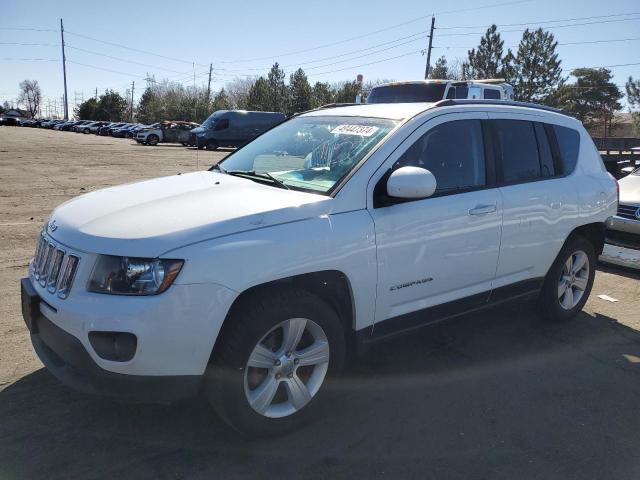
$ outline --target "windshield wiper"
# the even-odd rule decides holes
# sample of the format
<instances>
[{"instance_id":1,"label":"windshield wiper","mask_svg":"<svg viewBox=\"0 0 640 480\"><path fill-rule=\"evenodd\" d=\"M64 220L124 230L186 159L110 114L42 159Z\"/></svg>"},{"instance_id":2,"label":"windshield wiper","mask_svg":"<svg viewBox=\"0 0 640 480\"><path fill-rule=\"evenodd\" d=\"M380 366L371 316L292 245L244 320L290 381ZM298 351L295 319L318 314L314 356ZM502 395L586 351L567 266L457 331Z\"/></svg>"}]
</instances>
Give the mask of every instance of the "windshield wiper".
<instances>
[{"instance_id":1,"label":"windshield wiper","mask_svg":"<svg viewBox=\"0 0 640 480\"><path fill-rule=\"evenodd\" d=\"M226 170L222 169L223 173L236 176L253 178L266 179L270 180L276 185L280 188L290 190L290 187L285 184L281 181L273 176L268 172L257 172L254 170ZM217 167L221 169L224 167Z\"/></svg>"},{"instance_id":2,"label":"windshield wiper","mask_svg":"<svg viewBox=\"0 0 640 480\"><path fill-rule=\"evenodd\" d=\"M227 170L219 164L217 164L213 166L212 169L220 171L222 173L227 173Z\"/></svg>"}]
</instances>

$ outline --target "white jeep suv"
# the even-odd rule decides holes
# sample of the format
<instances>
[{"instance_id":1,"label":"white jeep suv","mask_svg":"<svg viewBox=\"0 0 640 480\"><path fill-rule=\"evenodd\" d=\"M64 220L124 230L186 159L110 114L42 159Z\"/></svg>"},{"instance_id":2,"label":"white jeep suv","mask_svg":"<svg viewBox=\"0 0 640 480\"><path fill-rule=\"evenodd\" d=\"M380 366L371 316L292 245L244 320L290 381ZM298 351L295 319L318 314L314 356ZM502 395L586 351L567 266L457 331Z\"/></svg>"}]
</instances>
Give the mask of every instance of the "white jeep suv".
<instances>
[{"instance_id":1,"label":"white jeep suv","mask_svg":"<svg viewBox=\"0 0 640 480\"><path fill-rule=\"evenodd\" d=\"M308 417L326 391L327 380L340 372L349 350L441 320L510 300L536 299L545 315L553 319L569 319L584 306L592 286L597 256L602 251L606 219L616 213L616 183L606 172L596 148L580 122L555 110L511 102L447 100L433 104L375 104L325 108L301 114L266 132L210 170L162 178L95 191L62 204L51 215L40 236L28 278L22 279L22 309L34 347L46 367L64 383L78 389L140 401L166 402L204 391L215 409L236 429L257 435L287 431Z\"/></svg>"}]
</instances>

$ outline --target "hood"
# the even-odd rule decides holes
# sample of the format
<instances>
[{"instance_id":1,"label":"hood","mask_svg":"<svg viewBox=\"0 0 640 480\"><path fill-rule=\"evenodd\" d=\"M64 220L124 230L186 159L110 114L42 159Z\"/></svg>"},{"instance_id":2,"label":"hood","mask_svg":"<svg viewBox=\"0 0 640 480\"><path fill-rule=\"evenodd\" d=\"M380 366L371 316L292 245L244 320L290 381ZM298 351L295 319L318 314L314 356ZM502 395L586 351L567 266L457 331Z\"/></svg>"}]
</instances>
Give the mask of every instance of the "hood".
<instances>
[{"instance_id":1,"label":"hood","mask_svg":"<svg viewBox=\"0 0 640 480\"><path fill-rule=\"evenodd\" d=\"M631 175L631 174L619 180L620 194L620 203L627 204L636 205L640 205L640 175Z\"/></svg>"},{"instance_id":2,"label":"hood","mask_svg":"<svg viewBox=\"0 0 640 480\"><path fill-rule=\"evenodd\" d=\"M207 129L201 126L194 128L190 130L190 133L197 134L205 132Z\"/></svg>"},{"instance_id":3,"label":"hood","mask_svg":"<svg viewBox=\"0 0 640 480\"><path fill-rule=\"evenodd\" d=\"M50 225L55 221L55 230L49 232L54 239L72 248L85 252L144 257L155 257L175 248L209 239L240 232L314 217L327 213L332 201L331 197L281 189L249 180L215 172L206 171L166 177L109 188L85 194L60 205L52 214L49 220Z\"/></svg>"}]
</instances>

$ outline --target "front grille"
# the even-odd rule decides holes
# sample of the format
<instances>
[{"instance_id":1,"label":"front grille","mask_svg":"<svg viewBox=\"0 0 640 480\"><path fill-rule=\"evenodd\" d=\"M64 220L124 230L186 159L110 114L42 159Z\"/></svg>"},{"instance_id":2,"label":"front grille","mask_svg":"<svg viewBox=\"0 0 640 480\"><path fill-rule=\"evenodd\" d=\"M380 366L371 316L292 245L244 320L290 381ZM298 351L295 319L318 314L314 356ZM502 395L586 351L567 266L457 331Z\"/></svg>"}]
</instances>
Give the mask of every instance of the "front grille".
<instances>
[{"instance_id":1,"label":"front grille","mask_svg":"<svg viewBox=\"0 0 640 480\"><path fill-rule=\"evenodd\" d=\"M32 264L33 276L38 283L52 293L63 299L69 295L79 263L79 257L72 254L67 254L64 250L45 238L44 234L41 234L36 247L36 252Z\"/></svg>"},{"instance_id":2,"label":"front grille","mask_svg":"<svg viewBox=\"0 0 640 480\"><path fill-rule=\"evenodd\" d=\"M636 214L640 207L628 205L620 204L618 207L617 215L623 218L635 220L639 220Z\"/></svg>"}]
</instances>

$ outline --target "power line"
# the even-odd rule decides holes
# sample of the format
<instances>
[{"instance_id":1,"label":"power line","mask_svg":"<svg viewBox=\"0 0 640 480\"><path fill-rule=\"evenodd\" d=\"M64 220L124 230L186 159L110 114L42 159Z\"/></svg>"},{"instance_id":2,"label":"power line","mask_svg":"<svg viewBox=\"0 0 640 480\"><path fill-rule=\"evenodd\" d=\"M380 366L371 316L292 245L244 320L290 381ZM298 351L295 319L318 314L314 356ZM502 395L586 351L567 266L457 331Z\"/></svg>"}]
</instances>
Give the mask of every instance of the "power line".
<instances>
[{"instance_id":1,"label":"power line","mask_svg":"<svg viewBox=\"0 0 640 480\"><path fill-rule=\"evenodd\" d=\"M35 58L8 58L4 57L6 58L0 58L1 61L32 61L41 62L39 61L48 62L55 62L59 61L55 59Z\"/></svg>"},{"instance_id":2,"label":"power line","mask_svg":"<svg viewBox=\"0 0 640 480\"><path fill-rule=\"evenodd\" d=\"M615 39L607 39L586 41L568 42L558 43L558 46L564 46L585 45L590 44L611 43L629 41L636 41L640 40L640 37L631 37L633 38ZM465 46L456 45L452 46L442 47L435 46L432 48L445 49L452 49L459 48L466 49L477 48L477 45L471 46ZM506 48L516 48L520 45L509 45L511 46L506 46Z\"/></svg>"},{"instance_id":3,"label":"power line","mask_svg":"<svg viewBox=\"0 0 640 480\"><path fill-rule=\"evenodd\" d=\"M526 26L533 24L542 24L573 21L589 20L622 16L627 16L640 15L640 12L626 12L628 13L612 14L595 16L579 17L559 19L552 20L532 21L521 23L500 24L496 24L497 27ZM472 26L450 26L438 27L438 30L463 29L480 28L488 28L487 25L476 25Z\"/></svg>"}]
</instances>

